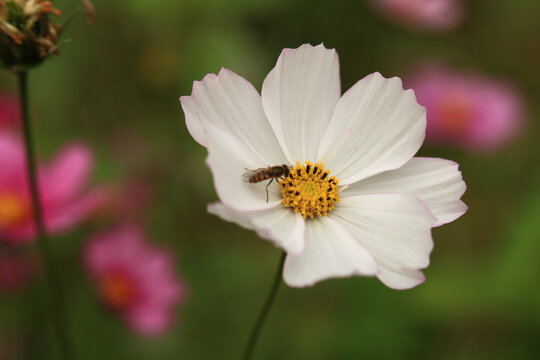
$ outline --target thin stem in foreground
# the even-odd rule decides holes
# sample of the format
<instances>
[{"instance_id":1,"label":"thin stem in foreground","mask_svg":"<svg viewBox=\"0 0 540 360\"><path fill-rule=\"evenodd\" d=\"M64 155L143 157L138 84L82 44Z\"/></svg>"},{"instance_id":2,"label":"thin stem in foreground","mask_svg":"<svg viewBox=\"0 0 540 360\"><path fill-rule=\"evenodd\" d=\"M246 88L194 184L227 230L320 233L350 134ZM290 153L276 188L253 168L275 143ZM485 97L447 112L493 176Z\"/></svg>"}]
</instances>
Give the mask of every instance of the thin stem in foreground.
<instances>
[{"instance_id":1,"label":"thin stem in foreground","mask_svg":"<svg viewBox=\"0 0 540 360\"><path fill-rule=\"evenodd\" d=\"M52 311L54 327L58 337L62 359L73 359L68 336L67 327L61 288L57 277L53 259L49 245L45 228L41 204L36 171L36 159L30 119L28 99L28 80L26 71L22 71L17 74L18 78L23 122L24 137L26 153L27 172L37 239L43 262L44 278L49 292L48 297Z\"/></svg>"},{"instance_id":2,"label":"thin stem in foreground","mask_svg":"<svg viewBox=\"0 0 540 360\"><path fill-rule=\"evenodd\" d=\"M247 360L251 359L255 346L259 337L260 332L270 311L276 297L281 281L286 254L284 250L281 255L279 263L277 269L272 287L269 293L266 301L259 315L251 334L245 350L243 360Z\"/></svg>"}]
</instances>

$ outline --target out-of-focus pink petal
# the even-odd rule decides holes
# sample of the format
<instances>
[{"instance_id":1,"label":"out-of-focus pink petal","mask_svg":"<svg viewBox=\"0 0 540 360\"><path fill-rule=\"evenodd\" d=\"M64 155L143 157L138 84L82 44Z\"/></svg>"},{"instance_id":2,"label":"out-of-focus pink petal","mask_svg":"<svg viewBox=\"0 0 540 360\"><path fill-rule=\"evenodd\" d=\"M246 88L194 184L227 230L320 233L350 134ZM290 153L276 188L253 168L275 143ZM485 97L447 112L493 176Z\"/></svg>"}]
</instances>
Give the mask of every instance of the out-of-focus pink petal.
<instances>
[{"instance_id":1,"label":"out-of-focus pink petal","mask_svg":"<svg viewBox=\"0 0 540 360\"><path fill-rule=\"evenodd\" d=\"M5 131L0 130L0 188L3 188L7 186L14 186L21 182L21 178L24 173L25 167L25 159L21 141L15 134L4 130Z\"/></svg>"},{"instance_id":2,"label":"out-of-focus pink petal","mask_svg":"<svg viewBox=\"0 0 540 360\"><path fill-rule=\"evenodd\" d=\"M114 266L134 266L140 256L141 250L144 246L143 241L143 234L138 228L130 224L125 224L111 232L95 235L90 241L84 252L85 264L87 269L92 273L98 274L106 271Z\"/></svg>"},{"instance_id":3,"label":"out-of-focus pink petal","mask_svg":"<svg viewBox=\"0 0 540 360\"><path fill-rule=\"evenodd\" d=\"M98 292L107 292L98 295L103 299L115 302L111 304L104 303L112 307L133 331L145 336L156 335L168 329L174 318L174 308L179 305L186 293L186 285L179 280L174 268L174 260L168 251L154 246L147 241L143 232L138 226L131 224L125 224L110 231L96 236L89 241L84 253L84 261L87 271L98 287ZM114 282L118 279L120 288L115 288ZM108 282L106 288L100 287L104 282ZM118 278L120 273L124 280Z\"/></svg>"},{"instance_id":4,"label":"out-of-focus pink petal","mask_svg":"<svg viewBox=\"0 0 540 360\"><path fill-rule=\"evenodd\" d=\"M44 217L46 229L52 234L64 231L82 221L104 202L106 196L104 190L96 189L85 194L82 186L87 182L92 165L92 155L89 148L81 144L73 144L62 151L50 166L45 166L41 163L38 164L39 187L41 199L41 207ZM7 200L10 210L0 215L0 240L11 243L23 243L32 241L35 236L35 228L27 174L25 149L20 137L3 130L0 134L0 205L5 206Z\"/></svg>"},{"instance_id":5,"label":"out-of-focus pink petal","mask_svg":"<svg viewBox=\"0 0 540 360\"><path fill-rule=\"evenodd\" d=\"M10 128L19 125L21 118L20 105L18 100L16 96L10 93L0 92L0 128L5 127Z\"/></svg>"},{"instance_id":6,"label":"out-of-focus pink petal","mask_svg":"<svg viewBox=\"0 0 540 360\"><path fill-rule=\"evenodd\" d=\"M168 330L172 323L172 319L170 315L164 313L159 309L141 309L127 314L125 316L126 321L133 330L144 336L154 336L159 335Z\"/></svg>"},{"instance_id":7,"label":"out-of-focus pink petal","mask_svg":"<svg viewBox=\"0 0 540 360\"><path fill-rule=\"evenodd\" d=\"M492 151L496 150L522 132L524 125L524 106L518 91L509 85L494 83L489 84L485 83L481 91L479 87L477 93L478 111L478 121L474 122L471 126L468 140L470 145L476 145L479 150Z\"/></svg>"},{"instance_id":8,"label":"out-of-focus pink petal","mask_svg":"<svg viewBox=\"0 0 540 360\"><path fill-rule=\"evenodd\" d=\"M414 28L437 31L442 31L451 29L455 27L462 21L464 12L461 0L371 0L370 3L383 15L397 23Z\"/></svg>"},{"instance_id":9,"label":"out-of-focus pink petal","mask_svg":"<svg viewBox=\"0 0 540 360\"><path fill-rule=\"evenodd\" d=\"M428 142L455 146L479 152L489 152L497 150L512 140L523 130L524 122L524 105L518 91L512 86L500 81L469 72L460 72L447 69L440 65L430 64L422 67L411 76L407 82L407 86L413 89L420 104L427 108L427 130L426 138Z\"/></svg>"},{"instance_id":10,"label":"out-of-focus pink petal","mask_svg":"<svg viewBox=\"0 0 540 360\"><path fill-rule=\"evenodd\" d=\"M87 217L104 202L104 193L99 189L95 189L87 194L62 207L44 207L43 212L46 230L50 234L60 234L79 223ZM33 220L33 214L29 214L29 219L24 224L7 229L3 233L5 240L10 243L17 244L27 243L32 241L36 235L36 231Z\"/></svg>"},{"instance_id":11,"label":"out-of-focus pink petal","mask_svg":"<svg viewBox=\"0 0 540 360\"><path fill-rule=\"evenodd\" d=\"M50 164L42 170L40 178L42 190L42 196L44 203L52 200L57 203L70 200L80 192L88 180L93 167L93 156L91 150L86 146L82 144L74 144L64 147Z\"/></svg>"},{"instance_id":12,"label":"out-of-focus pink petal","mask_svg":"<svg viewBox=\"0 0 540 360\"><path fill-rule=\"evenodd\" d=\"M105 193L99 188L95 188L90 192L77 199L56 211L51 213L45 212L45 220L46 228L51 232L59 232L64 231L79 223L93 213L105 200Z\"/></svg>"}]
</instances>

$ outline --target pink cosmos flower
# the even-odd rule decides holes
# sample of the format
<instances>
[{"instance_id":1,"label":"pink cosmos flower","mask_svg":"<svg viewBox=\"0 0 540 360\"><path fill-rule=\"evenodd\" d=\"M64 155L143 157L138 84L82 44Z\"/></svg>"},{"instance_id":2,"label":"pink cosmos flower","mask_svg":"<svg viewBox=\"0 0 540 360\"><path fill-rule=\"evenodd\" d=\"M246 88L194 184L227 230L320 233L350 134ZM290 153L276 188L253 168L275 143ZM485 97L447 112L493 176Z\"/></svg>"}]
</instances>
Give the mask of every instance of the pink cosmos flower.
<instances>
[{"instance_id":1,"label":"pink cosmos flower","mask_svg":"<svg viewBox=\"0 0 540 360\"><path fill-rule=\"evenodd\" d=\"M48 231L53 234L58 233L74 226L91 213L102 200L101 190L86 192L82 191L92 169L93 156L90 149L82 144L71 144L60 151L58 155L48 164L39 166L38 173L42 207L45 225ZM35 237L35 229L28 186L26 170L25 150L20 138L8 132L0 132L0 240L12 243L30 242Z\"/></svg>"},{"instance_id":2,"label":"pink cosmos flower","mask_svg":"<svg viewBox=\"0 0 540 360\"><path fill-rule=\"evenodd\" d=\"M18 100L15 96L9 93L0 92L0 128L10 128L18 125L20 121L21 117L20 112L20 108Z\"/></svg>"},{"instance_id":3,"label":"pink cosmos flower","mask_svg":"<svg viewBox=\"0 0 540 360\"><path fill-rule=\"evenodd\" d=\"M92 278L102 302L106 307L119 314L128 326L142 335L150 336L159 334L167 330L173 322L173 310L184 299L186 292L186 285L175 275L173 260L169 252L155 247L147 242L142 230L138 227L133 225L124 225L106 233L94 237L86 247L84 255L86 269Z\"/></svg>"},{"instance_id":4,"label":"pink cosmos flower","mask_svg":"<svg viewBox=\"0 0 540 360\"><path fill-rule=\"evenodd\" d=\"M470 73L460 73L451 71L438 66L430 65L424 67L409 79L407 85L414 90L419 103L427 108L427 140L436 143L452 145L471 149L477 151L488 152L496 150L507 143L519 133L523 126L523 104L517 91L510 86L489 78Z\"/></svg>"},{"instance_id":5,"label":"pink cosmos flower","mask_svg":"<svg viewBox=\"0 0 540 360\"><path fill-rule=\"evenodd\" d=\"M381 13L391 19L406 26L428 30L448 30L454 27L460 23L463 17L463 10L461 1L457 0L370 0L371 4Z\"/></svg>"}]
</instances>

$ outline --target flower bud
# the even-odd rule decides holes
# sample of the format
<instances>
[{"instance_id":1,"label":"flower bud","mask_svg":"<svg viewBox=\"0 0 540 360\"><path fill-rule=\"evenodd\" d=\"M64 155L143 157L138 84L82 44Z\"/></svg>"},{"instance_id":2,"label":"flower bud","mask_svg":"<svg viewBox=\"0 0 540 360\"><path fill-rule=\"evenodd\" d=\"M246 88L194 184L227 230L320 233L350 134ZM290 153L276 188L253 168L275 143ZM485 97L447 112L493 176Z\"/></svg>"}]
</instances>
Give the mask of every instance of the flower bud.
<instances>
[{"instance_id":1,"label":"flower bud","mask_svg":"<svg viewBox=\"0 0 540 360\"><path fill-rule=\"evenodd\" d=\"M58 39L60 31L60 26L53 23L49 18L49 13L59 17L62 13L53 7L51 1L37 0L0 0L0 65L11 70L26 70L39 64L48 57L54 54L58 54Z\"/></svg>"}]
</instances>

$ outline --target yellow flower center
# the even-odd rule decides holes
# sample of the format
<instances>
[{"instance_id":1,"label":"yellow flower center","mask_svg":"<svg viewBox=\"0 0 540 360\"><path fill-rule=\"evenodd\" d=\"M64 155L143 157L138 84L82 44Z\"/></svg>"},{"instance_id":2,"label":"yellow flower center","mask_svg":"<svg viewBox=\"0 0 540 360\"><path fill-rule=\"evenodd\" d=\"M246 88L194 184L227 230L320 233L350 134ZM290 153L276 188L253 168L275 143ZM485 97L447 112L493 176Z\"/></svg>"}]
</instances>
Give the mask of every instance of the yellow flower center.
<instances>
[{"instance_id":1,"label":"yellow flower center","mask_svg":"<svg viewBox=\"0 0 540 360\"><path fill-rule=\"evenodd\" d=\"M27 213L27 209L21 197L16 194L9 192L5 193L0 193L0 228L13 226L18 224L22 222L26 217Z\"/></svg>"},{"instance_id":2,"label":"yellow flower center","mask_svg":"<svg viewBox=\"0 0 540 360\"><path fill-rule=\"evenodd\" d=\"M299 212L304 218L308 217L312 218L316 215L326 215L335 208L335 203L340 201L338 193L338 180L329 176L330 171L324 169L324 165L318 163L314 165L306 160L305 165L301 165L298 161L296 166L291 169L288 176L279 181L283 198L282 202L284 206L294 208L294 212Z\"/></svg>"}]
</instances>

